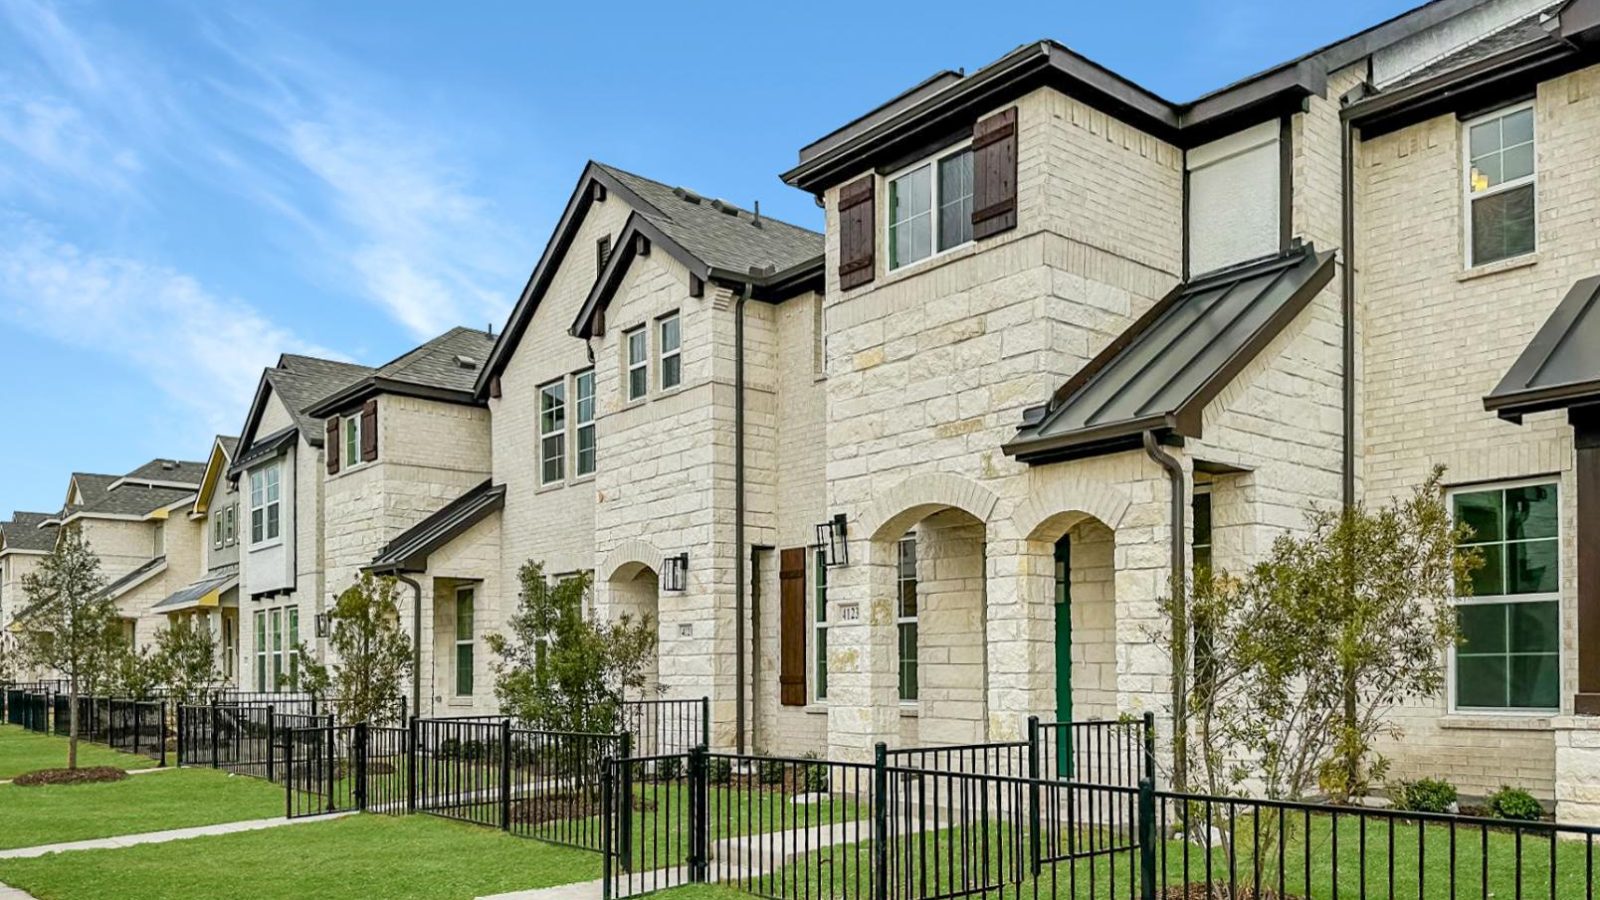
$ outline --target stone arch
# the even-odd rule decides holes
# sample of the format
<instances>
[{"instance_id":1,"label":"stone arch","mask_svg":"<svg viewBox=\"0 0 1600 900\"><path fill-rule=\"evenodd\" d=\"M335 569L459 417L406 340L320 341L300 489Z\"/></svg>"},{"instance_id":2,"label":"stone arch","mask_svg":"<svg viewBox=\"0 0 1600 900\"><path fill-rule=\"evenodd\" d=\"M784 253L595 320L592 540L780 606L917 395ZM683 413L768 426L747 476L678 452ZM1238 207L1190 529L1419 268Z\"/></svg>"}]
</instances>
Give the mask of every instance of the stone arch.
<instances>
[{"instance_id":1,"label":"stone arch","mask_svg":"<svg viewBox=\"0 0 1600 900\"><path fill-rule=\"evenodd\" d=\"M944 509L958 509L987 525L999 498L985 487L964 477L943 473L925 473L911 476L878 497L864 519L864 533L873 541L895 540L912 525L934 512Z\"/></svg>"},{"instance_id":2,"label":"stone arch","mask_svg":"<svg viewBox=\"0 0 1600 900\"><path fill-rule=\"evenodd\" d=\"M1025 540L1053 540L1085 519L1095 519L1113 531L1119 528L1131 505L1126 494L1114 486L1077 478L1055 479L1031 491L1028 498L1017 506L1011 519L1016 533Z\"/></svg>"},{"instance_id":3,"label":"stone arch","mask_svg":"<svg viewBox=\"0 0 1600 900\"><path fill-rule=\"evenodd\" d=\"M646 568L657 573L662 572L664 556L661 551L649 543L641 540L627 540L620 543L604 556L595 574L599 580L608 581L619 578L625 580L630 579Z\"/></svg>"}]
</instances>

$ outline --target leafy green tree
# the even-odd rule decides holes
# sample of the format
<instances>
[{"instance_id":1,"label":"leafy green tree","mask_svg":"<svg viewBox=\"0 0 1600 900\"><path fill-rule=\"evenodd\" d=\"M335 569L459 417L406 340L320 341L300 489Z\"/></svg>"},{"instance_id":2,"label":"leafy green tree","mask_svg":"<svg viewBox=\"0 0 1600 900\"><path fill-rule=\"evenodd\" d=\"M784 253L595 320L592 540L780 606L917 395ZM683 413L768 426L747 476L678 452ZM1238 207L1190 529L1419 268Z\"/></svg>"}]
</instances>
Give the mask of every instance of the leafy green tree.
<instances>
[{"instance_id":1,"label":"leafy green tree","mask_svg":"<svg viewBox=\"0 0 1600 900\"><path fill-rule=\"evenodd\" d=\"M404 684L413 671L411 641L400 626L397 584L394 578L363 574L358 582L343 591L329 615L331 660L320 677L337 692L341 705L341 714L347 722L396 723L404 717Z\"/></svg>"},{"instance_id":2,"label":"leafy green tree","mask_svg":"<svg viewBox=\"0 0 1600 900\"><path fill-rule=\"evenodd\" d=\"M100 569L100 560L76 528L65 528L52 552L21 580L26 603L18 641L20 656L36 669L56 671L69 683L68 769L77 769L80 694L111 679L113 665L125 646L115 605L105 594L106 583Z\"/></svg>"},{"instance_id":3,"label":"leafy green tree","mask_svg":"<svg viewBox=\"0 0 1600 900\"><path fill-rule=\"evenodd\" d=\"M150 700L166 678L155 653L149 645L134 647L124 642L119 642L107 676L106 693L115 697L137 700Z\"/></svg>"},{"instance_id":4,"label":"leafy green tree","mask_svg":"<svg viewBox=\"0 0 1600 900\"><path fill-rule=\"evenodd\" d=\"M153 667L169 690L173 701L181 705L204 704L222 679L217 662L217 642L210 628L193 617L183 615L158 632Z\"/></svg>"},{"instance_id":5,"label":"leafy green tree","mask_svg":"<svg viewBox=\"0 0 1600 900\"><path fill-rule=\"evenodd\" d=\"M623 705L630 691L643 695L647 685L647 665L654 657L656 642L655 622L647 615L636 621L626 614L607 622L584 612L591 582L586 574L549 583L541 564L530 560L519 570L519 605L501 633L490 633L485 640L497 657L496 695L504 713L531 727L568 732L613 733L621 727Z\"/></svg>"}]
</instances>

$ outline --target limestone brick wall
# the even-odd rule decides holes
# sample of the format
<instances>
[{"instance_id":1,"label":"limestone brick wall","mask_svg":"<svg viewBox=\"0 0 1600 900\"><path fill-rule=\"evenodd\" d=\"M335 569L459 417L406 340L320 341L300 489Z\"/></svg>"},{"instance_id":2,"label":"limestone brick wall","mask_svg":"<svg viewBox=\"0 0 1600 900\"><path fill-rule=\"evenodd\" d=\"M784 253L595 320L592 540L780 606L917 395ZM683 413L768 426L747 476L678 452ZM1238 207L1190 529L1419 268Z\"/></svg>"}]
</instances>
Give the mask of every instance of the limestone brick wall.
<instances>
[{"instance_id":1,"label":"limestone brick wall","mask_svg":"<svg viewBox=\"0 0 1600 900\"><path fill-rule=\"evenodd\" d=\"M1114 718L1119 714L1117 690L1117 612L1115 588L1116 535L1103 523L1089 519L1069 531L1071 543L1069 586L1071 596L1073 720ZM1040 710L1041 719L1056 711L1058 706Z\"/></svg>"},{"instance_id":2,"label":"limestone brick wall","mask_svg":"<svg viewBox=\"0 0 1600 900\"><path fill-rule=\"evenodd\" d=\"M82 518L78 520L85 540L101 562L101 575L109 582L113 581L149 561L154 554L154 526L151 522L117 519Z\"/></svg>"},{"instance_id":3,"label":"limestone brick wall","mask_svg":"<svg viewBox=\"0 0 1600 900\"><path fill-rule=\"evenodd\" d=\"M483 638L496 623L502 622L516 595L516 584L503 584L500 554L502 536L500 516L494 515L483 520L433 555L427 575L415 577L421 587L424 607L421 668L423 705L439 714L490 713L499 711L494 694L494 657ZM458 697L455 693L455 588L470 583L475 588L474 687L471 697ZM409 632L411 620L411 588L401 586L402 612Z\"/></svg>"},{"instance_id":4,"label":"limestone brick wall","mask_svg":"<svg viewBox=\"0 0 1600 900\"><path fill-rule=\"evenodd\" d=\"M1480 404L1575 280L1594 274L1595 210L1600 207L1600 186L1591 175L1600 134L1593 125L1600 110L1600 69L1591 67L1540 84L1535 101L1537 192L1537 252L1528 258L1464 271L1461 128L1456 118L1444 115L1360 145L1358 235L1364 332L1363 359L1364 470L1369 504L1404 493L1438 463L1449 466L1448 481L1458 484L1549 475L1561 484L1562 554L1563 706L1568 709L1576 678L1574 491L1570 430L1561 414L1534 415L1519 427L1485 412ZM1450 773L1465 792L1479 793L1509 781L1548 799L1552 795L1555 747L1549 719L1538 717L1451 715L1444 699L1405 710L1397 719L1406 738L1388 749L1395 758L1397 777Z\"/></svg>"}]
</instances>

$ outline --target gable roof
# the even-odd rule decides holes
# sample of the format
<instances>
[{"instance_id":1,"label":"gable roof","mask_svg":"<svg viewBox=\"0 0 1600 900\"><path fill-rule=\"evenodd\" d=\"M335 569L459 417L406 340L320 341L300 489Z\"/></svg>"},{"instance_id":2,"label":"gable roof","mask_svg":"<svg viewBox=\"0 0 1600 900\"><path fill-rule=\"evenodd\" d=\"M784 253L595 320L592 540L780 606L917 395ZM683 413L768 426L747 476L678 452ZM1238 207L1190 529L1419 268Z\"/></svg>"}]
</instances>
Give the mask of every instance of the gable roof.
<instances>
[{"instance_id":1,"label":"gable roof","mask_svg":"<svg viewBox=\"0 0 1600 900\"><path fill-rule=\"evenodd\" d=\"M293 354L283 354L276 366L264 370L239 439L240 446L250 450L257 437L257 431L269 394L276 394L287 410L294 425L310 445L321 447L324 435L314 419L305 410L315 402L371 373L371 368L362 365Z\"/></svg>"},{"instance_id":2,"label":"gable roof","mask_svg":"<svg viewBox=\"0 0 1600 900\"><path fill-rule=\"evenodd\" d=\"M214 440L197 492L194 513L200 516L208 512L211 500L219 484L228 471L237 450L238 438L218 435Z\"/></svg>"},{"instance_id":3,"label":"gable roof","mask_svg":"<svg viewBox=\"0 0 1600 900\"><path fill-rule=\"evenodd\" d=\"M1309 244L1281 254L1208 274L1180 285L1150 309L1055 393L1048 405L1029 410L1016 436L1002 450L1024 462L1040 463L1137 447L1144 431L1160 431L1198 438L1205 406L1294 319L1334 274L1333 252L1318 254Z\"/></svg>"},{"instance_id":4,"label":"gable roof","mask_svg":"<svg viewBox=\"0 0 1600 900\"><path fill-rule=\"evenodd\" d=\"M1600 276L1591 276L1575 283L1490 394L1483 398L1484 408L1509 421L1521 423L1523 415L1600 401Z\"/></svg>"},{"instance_id":5,"label":"gable roof","mask_svg":"<svg viewBox=\"0 0 1600 900\"><path fill-rule=\"evenodd\" d=\"M486 480L392 539L363 570L380 573L417 572L426 570L428 557L433 553L503 506L506 487L493 485L491 481Z\"/></svg>"},{"instance_id":6,"label":"gable roof","mask_svg":"<svg viewBox=\"0 0 1600 900\"><path fill-rule=\"evenodd\" d=\"M753 267L778 273L814 265L817 281L822 275L823 235L763 215L758 227L753 213L685 189L677 188L590 160L585 167L557 225L476 381L475 394L486 397L491 380L498 375L514 352L590 207L615 193L635 212L630 221L647 223L658 242L681 251L683 258L697 262L689 267L702 277L746 285L774 278L750 273ZM620 239L613 246L618 250L627 249Z\"/></svg>"},{"instance_id":7,"label":"gable roof","mask_svg":"<svg viewBox=\"0 0 1600 900\"><path fill-rule=\"evenodd\" d=\"M164 572L167 566L167 560L164 555L155 557L143 563L128 573L114 580L105 586L99 595L113 600L125 594L156 575Z\"/></svg>"},{"instance_id":8,"label":"gable roof","mask_svg":"<svg viewBox=\"0 0 1600 900\"><path fill-rule=\"evenodd\" d=\"M495 343L494 336L485 331L457 326L375 369L367 375L320 399L307 408L307 415L315 417L328 416L379 392L420 397L458 403L476 403L474 390L479 373Z\"/></svg>"},{"instance_id":9,"label":"gable roof","mask_svg":"<svg viewBox=\"0 0 1600 900\"><path fill-rule=\"evenodd\" d=\"M108 492L99 499L67 514L66 521L78 516L146 517L159 510L191 500L195 495L194 487L175 487L123 484Z\"/></svg>"},{"instance_id":10,"label":"gable roof","mask_svg":"<svg viewBox=\"0 0 1600 900\"><path fill-rule=\"evenodd\" d=\"M63 515L97 502L104 496L121 476L93 473L73 472L70 478L68 501L63 503ZM73 491L74 487L80 496L80 502L75 504L70 502Z\"/></svg>"},{"instance_id":11,"label":"gable roof","mask_svg":"<svg viewBox=\"0 0 1600 900\"><path fill-rule=\"evenodd\" d=\"M45 513L16 511L9 521L0 522L0 552L47 553L54 549L57 526L44 524L56 517L51 514Z\"/></svg>"}]
</instances>

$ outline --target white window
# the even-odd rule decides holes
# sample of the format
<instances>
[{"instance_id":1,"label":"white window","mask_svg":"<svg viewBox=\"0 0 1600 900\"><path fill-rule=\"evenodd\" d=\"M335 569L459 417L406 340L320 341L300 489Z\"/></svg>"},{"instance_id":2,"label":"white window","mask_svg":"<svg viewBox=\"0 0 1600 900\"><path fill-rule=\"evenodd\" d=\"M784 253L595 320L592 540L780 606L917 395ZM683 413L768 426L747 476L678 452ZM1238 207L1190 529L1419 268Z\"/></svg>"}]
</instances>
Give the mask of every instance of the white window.
<instances>
[{"instance_id":1,"label":"white window","mask_svg":"<svg viewBox=\"0 0 1600 900\"><path fill-rule=\"evenodd\" d=\"M284 620L282 608L269 610L272 643L271 648L271 666L272 680L269 690L275 692L281 690L284 680L285 671L283 655L284 647Z\"/></svg>"},{"instance_id":2,"label":"white window","mask_svg":"<svg viewBox=\"0 0 1600 900\"><path fill-rule=\"evenodd\" d=\"M898 674L899 696L902 701L914 701L918 699L918 612L917 549L915 535L908 535L898 543L897 597L898 659Z\"/></svg>"},{"instance_id":3,"label":"white window","mask_svg":"<svg viewBox=\"0 0 1600 900\"><path fill-rule=\"evenodd\" d=\"M347 417L343 420L344 448L345 464L346 468L356 466L362 462L361 447L362 438L361 429L361 418L358 414Z\"/></svg>"},{"instance_id":4,"label":"white window","mask_svg":"<svg viewBox=\"0 0 1600 900\"><path fill-rule=\"evenodd\" d=\"M658 320L661 388L665 390L677 387L681 382L680 321L678 313L672 313Z\"/></svg>"},{"instance_id":5,"label":"white window","mask_svg":"<svg viewBox=\"0 0 1600 900\"><path fill-rule=\"evenodd\" d=\"M1458 490L1451 495L1453 516L1473 530L1462 546L1476 548L1484 563L1471 577L1471 595L1456 599L1461 642L1453 651L1452 688L1455 709L1552 712L1560 706L1560 543L1558 486L1550 481Z\"/></svg>"},{"instance_id":6,"label":"white window","mask_svg":"<svg viewBox=\"0 0 1600 900\"><path fill-rule=\"evenodd\" d=\"M165 524L158 522L155 526L153 532L153 536L152 557L158 557L163 556L165 552Z\"/></svg>"},{"instance_id":7,"label":"white window","mask_svg":"<svg viewBox=\"0 0 1600 900\"><path fill-rule=\"evenodd\" d=\"M281 531L281 502L280 470L277 464L251 472L251 543L255 544L279 539Z\"/></svg>"},{"instance_id":8,"label":"white window","mask_svg":"<svg viewBox=\"0 0 1600 900\"><path fill-rule=\"evenodd\" d=\"M566 431L566 388L564 378L540 387L540 437L541 483L550 484L562 481L565 476Z\"/></svg>"},{"instance_id":9,"label":"white window","mask_svg":"<svg viewBox=\"0 0 1600 900\"><path fill-rule=\"evenodd\" d=\"M268 649L267 640L266 611L261 610L254 613L255 683L255 691L264 692L268 690L267 679L267 667Z\"/></svg>"},{"instance_id":10,"label":"white window","mask_svg":"<svg viewBox=\"0 0 1600 900\"><path fill-rule=\"evenodd\" d=\"M473 692L474 655L474 614L475 592L473 587L459 587L456 593L455 616L455 695L460 696L470 696Z\"/></svg>"},{"instance_id":11,"label":"white window","mask_svg":"<svg viewBox=\"0 0 1600 900\"><path fill-rule=\"evenodd\" d=\"M1464 123L1464 151L1466 158L1465 210L1467 266L1475 266L1532 252L1535 248L1536 177L1533 105L1525 103Z\"/></svg>"},{"instance_id":12,"label":"white window","mask_svg":"<svg viewBox=\"0 0 1600 900\"><path fill-rule=\"evenodd\" d=\"M236 504L231 504L223 510L224 527L223 532L223 546L233 546L236 542Z\"/></svg>"},{"instance_id":13,"label":"white window","mask_svg":"<svg viewBox=\"0 0 1600 900\"><path fill-rule=\"evenodd\" d=\"M648 384L648 334L643 325L624 333L626 352L626 381L627 399L631 401L646 396Z\"/></svg>"},{"instance_id":14,"label":"white window","mask_svg":"<svg viewBox=\"0 0 1600 900\"><path fill-rule=\"evenodd\" d=\"M887 216L889 264L891 270L972 241L973 157L970 148L961 148L910 167L890 179Z\"/></svg>"},{"instance_id":15,"label":"white window","mask_svg":"<svg viewBox=\"0 0 1600 900\"><path fill-rule=\"evenodd\" d=\"M822 546L813 547L813 581L812 585L813 601L814 654L813 665L813 699L817 701L826 700L828 693L828 672L827 655L828 651L827 582L826 551Z\"/></svg>"},{"instance_id":16,"label":"white window","mask_svg":"<svg viewBox=\"0 0 1600 900\"><path fill-rule=\"evenodd\" d=\"M225 539L224 528L225 524L223 511L219 509L213 516L213 545L214 549L220 549L224 547Z\"/></svg>"},{"instance_id":17,"label":"white window","mask_svg":"<svg viewBox=\"0 0 1600 900\"><path fill-rule=\"evenodd\" d=\"M596 451L594 373L592 368L575 374L574 388L576 431L575 472L579 477L594 474L596 466Z\"/></svg>"},{"instance_id":18,"label":"white window","mask_svg":"<svg viewBox=\"0 0 1600 900\"><path fill-rule=\"evenodd\" d=\"M221 621L222 639L222 669L225 680L230 684L234 683L236 660L236 637L235 632L237 620L224 614Z\"/></svg>"}]
</instances>

